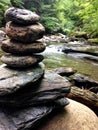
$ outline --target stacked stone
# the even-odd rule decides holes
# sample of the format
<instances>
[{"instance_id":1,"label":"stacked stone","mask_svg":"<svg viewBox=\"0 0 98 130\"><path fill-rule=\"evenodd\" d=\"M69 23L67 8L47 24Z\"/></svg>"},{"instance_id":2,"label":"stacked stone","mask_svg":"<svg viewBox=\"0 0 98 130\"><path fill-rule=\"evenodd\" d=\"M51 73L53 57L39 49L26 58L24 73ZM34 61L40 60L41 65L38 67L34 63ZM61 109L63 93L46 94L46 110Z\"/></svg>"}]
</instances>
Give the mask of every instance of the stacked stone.
<instances>
[{"instance_id":1,"label":"stacked stone","mask_svg":"<svg viewBox=\"0 0 98 130\"><path fill-rule=\"evenodd\" d=\"M2 42L1 49L7 53L5 56L1 57L1 60L6 64L3 64L0 68L0 130L26 130L32 127L32 128L44 117L50 113L54 110L61 108L65 106L69 103L65 96L67 96L70 91L70 85L69 81L53 72L44 72L43 64L38 62L40 62L43 60L43 56L37 54L45 50L45 45L37 40L41 38L42 38L45 30L43 26L39 23L38 22L40 18L38 15L30 11L23 9L16 8L12 7L5 12L5 16L8 20L12 20L6 24L6 34L8 35L9 39Z\"/></svg>"},{"instance_id":2,"label":"stacked stone","mask_svg":"<svg viewBox=\"0 0 98 130\"><path fill-rule=\"evenodd\" d=\"M36 41L41 38L42 38L45 31L45 28L39 23L38 23L40 18L36 13L23 9L16 8L12 7L13 8L9 8L5 13L5 17L9 20L10 20L6 25L6 32L7 36L11 39L9 39L3 42L2 47L1 45L2 50L8 53L10 53L6 55L1 57L2 62L6 63L7 65L11 67L15 67L22 68L31 66L36 64L42 61L43 60L43 56L41 55L36 55L34 54L42 52L45 50L45 46L43 43Z\"/></svg>"}]
</instances>

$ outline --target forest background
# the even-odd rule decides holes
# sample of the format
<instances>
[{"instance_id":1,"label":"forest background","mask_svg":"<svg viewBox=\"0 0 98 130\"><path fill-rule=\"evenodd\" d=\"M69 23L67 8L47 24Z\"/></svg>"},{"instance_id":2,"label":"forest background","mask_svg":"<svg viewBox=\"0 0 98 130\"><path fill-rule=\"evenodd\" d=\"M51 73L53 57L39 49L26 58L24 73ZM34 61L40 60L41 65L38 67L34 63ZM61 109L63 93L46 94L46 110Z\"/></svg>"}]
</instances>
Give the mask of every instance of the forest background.
<instances>
[{"instance_id":1,"label":"forest background","mask_svg":"<svg viewBox=\"0 0 98 130\"><path fill-rule=\"evenodd\" d=\"M97 37L98 35L98 0L20 0L24 3L24 7L27 9L34 11L41 16L41 23L45 26L46 30L46 33L54 34L59 32L65 34L72 34L77 31L83 31L87 32L89 37ZM11 5L10 0L0 0L0 27L1 27L5 26L5 22L4 13L7 8L11 7ZM19 0L16 0L18 5Z\"/></svg>"}]
</instances>

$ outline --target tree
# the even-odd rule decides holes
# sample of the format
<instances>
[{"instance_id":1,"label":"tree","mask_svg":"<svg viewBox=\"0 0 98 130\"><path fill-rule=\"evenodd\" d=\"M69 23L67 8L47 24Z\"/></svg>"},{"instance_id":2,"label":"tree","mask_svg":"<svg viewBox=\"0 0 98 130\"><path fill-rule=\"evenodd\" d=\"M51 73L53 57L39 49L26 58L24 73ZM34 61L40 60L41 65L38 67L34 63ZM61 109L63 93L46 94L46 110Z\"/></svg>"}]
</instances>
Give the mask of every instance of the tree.
<instances>
[{"instance_id":1,"label":"tree","mask_svg":"<svg viewBox=\"0 0 98 130\"><path fill-rule=\"evenodd\" d=\"M0 27L4 26L5 25L5 21L4 14L5 10L10 6L10 1L9 0L3 1L5 0L1 0L0 3Z\"/></svg>"},{"instance_id":2,"label":"tree","mask_svg":"<svg viewBox=\"0 0 98 130\"><path fill-rule=\"evenodd\" d=\"M20 0L10 0L11 5L14 7L20 8L24 8L24 3Z\"/></svg>"},{"instance_id":3,"label":"tree","mask_svg":"<svg viewBox=\"0 0 98 130\"><path fill-rule=\"evenodd\" d=\"M20 0L16 0L14 1L18 1L17 4L19 4L19 2L20 1L23 3L25 8L36 12L37 13L41 16L41 23L45 26L46 30L46 33L51 33L62 32L66 34L73 33L78 30L79 31L84 31L88 32L90 37L96 37L98 34L98 0ZM11 0L5 0L7 1L1 0L0 3L0 26L4 25L4 19L3 15L6 9L11 6L10 1Z\"/></svg>"}]
</instances>

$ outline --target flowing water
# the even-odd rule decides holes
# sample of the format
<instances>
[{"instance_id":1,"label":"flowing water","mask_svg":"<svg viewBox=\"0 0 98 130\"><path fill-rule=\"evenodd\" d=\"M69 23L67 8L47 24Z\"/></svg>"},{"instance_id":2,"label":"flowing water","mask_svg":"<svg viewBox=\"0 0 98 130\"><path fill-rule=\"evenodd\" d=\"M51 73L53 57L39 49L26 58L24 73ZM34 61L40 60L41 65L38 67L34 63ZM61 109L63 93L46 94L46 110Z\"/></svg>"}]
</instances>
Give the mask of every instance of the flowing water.
<instances>
[{"instance_id":1,"label":"flowing water","mask_svg":"<svg viewBox=\"0 0 98 130\"><path fill-rule=\"evenodd\" d=\"M43 62L44 62L46 69L51 69L59 67L72 67L76 69L78 73L81 73L91 76L93 79L98 80L98 60L94 60L96 61L91 60L92 58L89 60L89 58L88 59L86 58L82 58L84 57L90 57L90 56L96 59L97 58L98 58L97 56L88 55L83 53L82 54L80 53L70 53L66 54L62 52L62 50L66 45L63 43L47 43L47 45L46 50L41 54L43 54L45 58ZM96 46L95 48L93 47L94 48L90 50L93 51L97 51L98 48ZM71 43L73 44L74 47L74 44L76 48L76 46L80 47L78 46L81 44L77 45L79 43L75 44ZM67 47L69 46L73 46L70 44L68 44Z\"/></svg>"}]
</instances>

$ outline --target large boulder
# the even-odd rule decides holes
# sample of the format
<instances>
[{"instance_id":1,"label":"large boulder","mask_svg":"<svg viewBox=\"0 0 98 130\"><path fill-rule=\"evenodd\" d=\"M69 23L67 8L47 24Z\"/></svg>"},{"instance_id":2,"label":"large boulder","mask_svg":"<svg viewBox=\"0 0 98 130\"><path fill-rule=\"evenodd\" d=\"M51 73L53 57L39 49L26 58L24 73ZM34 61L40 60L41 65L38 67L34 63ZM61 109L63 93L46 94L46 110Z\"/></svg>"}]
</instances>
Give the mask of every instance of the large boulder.
<instances>
[{"instance_id":1,"label":"large boulder","mask_svg":"<svg viewBox=\"0 0 98 130\"><path fill-rule=\"evenodd\" d=\"M10 23L9 21L6 25L6 33L9 37L10 39L26 43L27 42L28 43L29 42L33 42L43 37L44 31L45 33L45 29L40 23L32 24L34 25L23 26L15 24L14 23L10 21Z\"/></svg>"},{"instance_id":2,"label":"large boulder","mask_svg":"<svg viewBox=\"0 0 98 130\"><path fill-rule=\"evenodd\" d=\"M11 67L22 68L26 68L34 65L37 64L43 60L45 58L41 55L37 55L25 56L18 56L20 55L17 56L9 54L7 54L1 57L1 61Z\"/></svg>"},{"instance_id":3,"label":"large boulder","mask_svg":"<svg viewBox=\"0 0 98 130\"><path fill-rule=\"evenodd\" d=\"M8 53L17 54L26 55L30 54L43 52L45 49L45 44L40 42L37 42L37 41L33 43L28 44L24 44L19 42L13 41L9 39L4 41L3 41L1 46L2 50Z\"/></svg>"},{"instance_id":4,"label":"large boulder","mask_svg":"<svg viewBox=\"0 0 98 130\"><path fill-rule=\"evenodd\" d=\"M21 24L26 25L35 23L39 21L40 17L41 16L39 16L34 12L24 9L14 8L16 7L13 7L9 8L7 11L6 9L5 15L6 19L9 19L7 20L12 21L18 24Z\"/></svg>"},{"instance_id":5,"label":"large boulder","mask_svg":"<svg viewBox=\"0 0 98 130\"><path fill-rule=\"evenodd\" d=\"M36 130L98 130L98 118L94 113L94 112L87 107L85 106L84 105L72 100L68 100L70 101L70 104L60 111L57 113L56 111L52 116L48 117L48 119L42 122L44 123L38 127Z\"/></svg>"}]
</instances>

